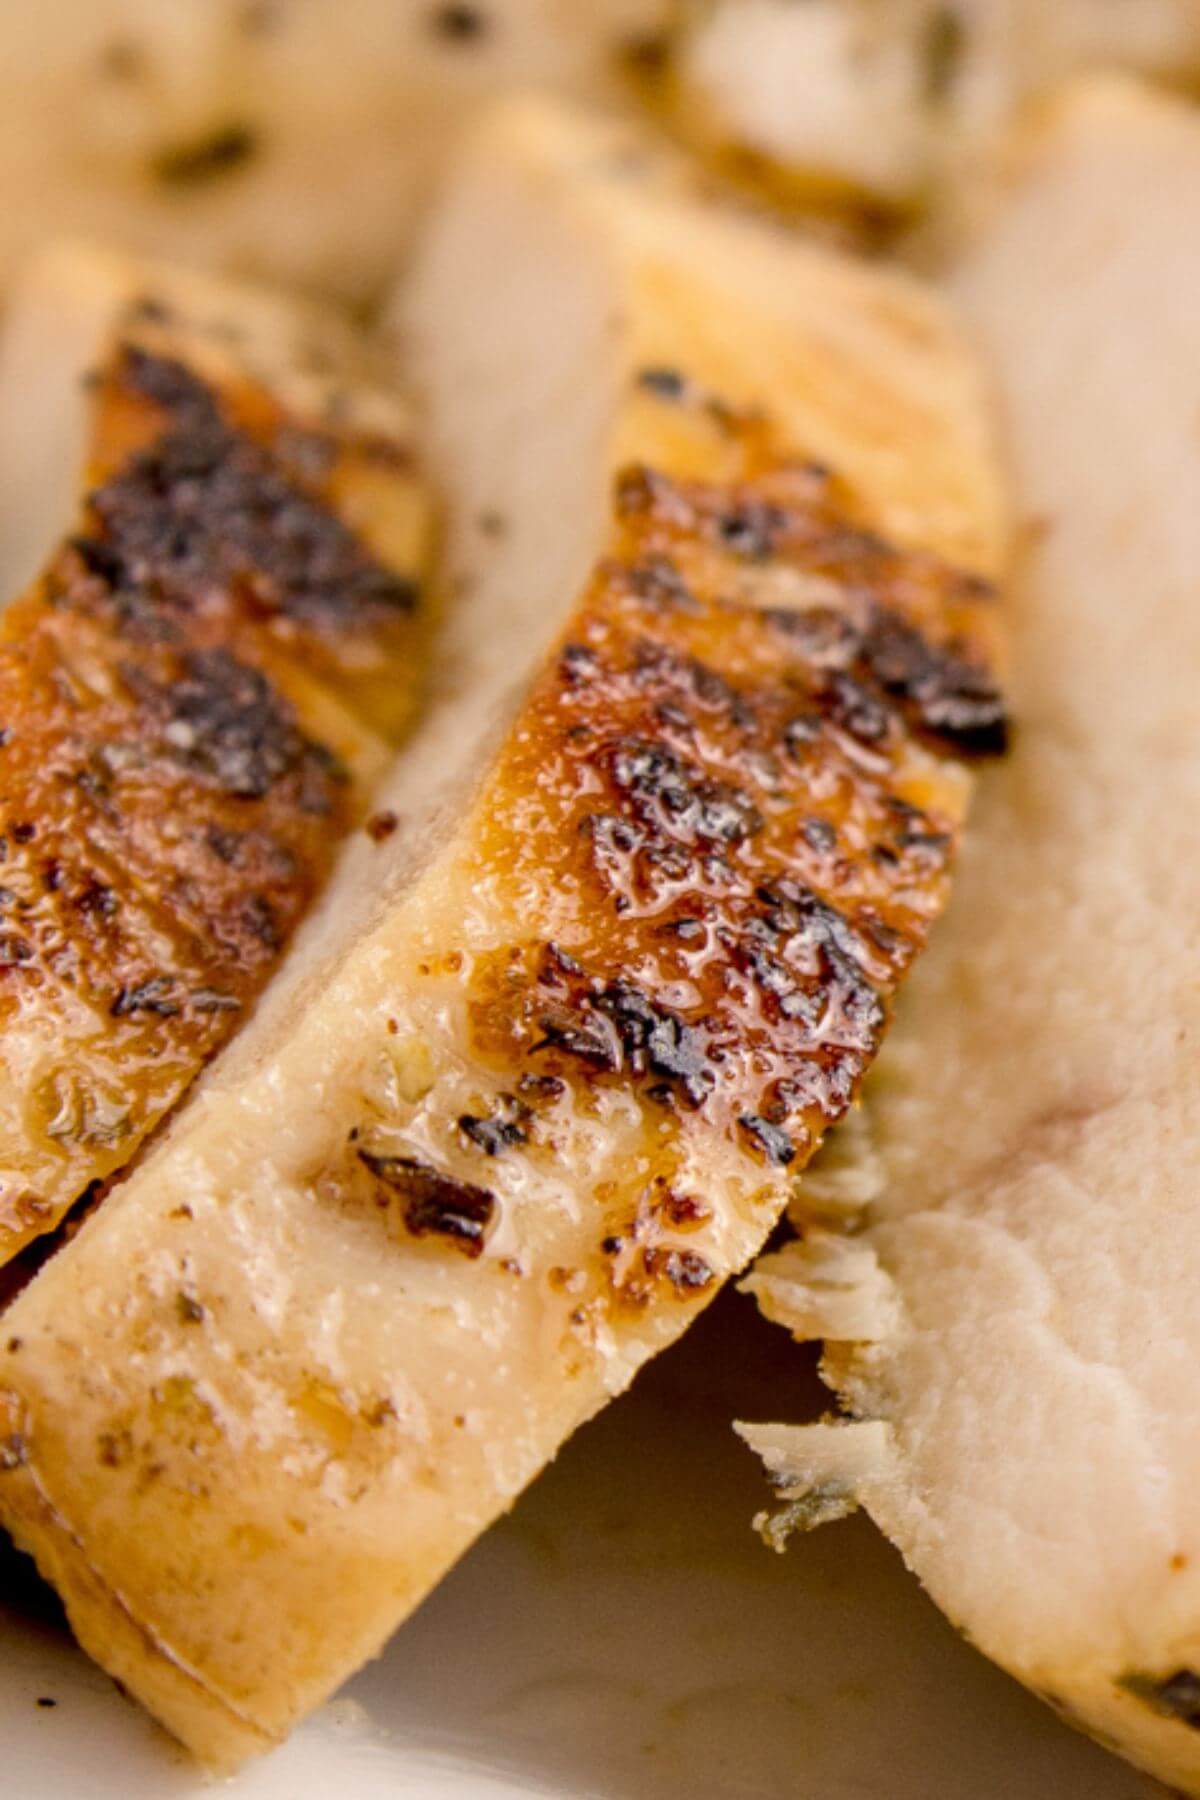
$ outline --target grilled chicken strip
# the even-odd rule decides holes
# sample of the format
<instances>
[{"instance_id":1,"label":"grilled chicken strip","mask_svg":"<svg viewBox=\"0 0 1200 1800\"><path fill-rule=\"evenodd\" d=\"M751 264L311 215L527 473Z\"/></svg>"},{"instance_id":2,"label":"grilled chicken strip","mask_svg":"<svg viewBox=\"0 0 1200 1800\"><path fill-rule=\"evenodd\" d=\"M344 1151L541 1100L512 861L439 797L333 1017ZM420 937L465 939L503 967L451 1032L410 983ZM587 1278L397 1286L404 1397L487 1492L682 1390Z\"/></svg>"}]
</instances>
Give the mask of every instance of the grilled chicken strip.
<instances>
[{"instance_id":1,"label":"grilled chicken strip","mask_svg":"<svg viewBox=\"0 0 1200 1800\"><path fill-rule=\"evenodd\" d=\"M8 1311L0 1376L0 1517L60 1589L82 1643L206 1761L224 1766L270 1745L356 1668L580 1424L679 1332L763 1241L821 1132L848 1105L881 1037L891 994L942 904L969 781L964 759L1002 743L1005 717L992 677L1001 509L973 369L941 307L915 284L706 210L657 173L636 137L531 102L484 125L432 225L405 318L454 512L452 553L465 590L439 657L442 702L402 763L389 803L403 825L376 853L375 901L365 922L296 961L173 1132ZM361 863L329 896L327 922L362 895Z\"/></svg>"},{"instance_id":2,"label":"grilled chicken strip","mask_svg":"<svg viewBox=\"0 0 1200 1800\"><path fill-rule=\"evenodd\" d=\"M0 368L14 380L0 423L4 463L26 462L32 479L57 460L69 468L77 496L71 512L50 497L29 512L63 538L46 566L0 617L0 1264L54 1225L87 1190L119 1170L245 1016L328 873L337 844L361 813L366 788L413 703L426 504L412 472L406 422L379 395L349 391L333 374L347 353L331 323L279 299L73 250L51 253L22 286ZM26 558L29 496L16 479L9 563Z\"/></svg>"},{"instance_id":3,"label":"grilled chicken strip","mask_svg":"<svg viewBox=\"0 0 1200 1800\"><path fill-rule=\"evenodd\" d=\"M316 0L57 0L49 9L10 4L4 17L4 65L13 73L0 123L0 165L6 177L6 204L0 217L0 284L49 236L87 232L132 250L305 286L358 302L381 294L406 250L435 176L480 105L501 92L537 86L598 101L621 98L631 53L654 45L674 0L355 0L347 7Z\"/></svg>"},{"instance_id":4,"label":"grilled chicken strip","mask_svg":"<svg viewBox=\"0 0 1200 1800\"><path fill-rule=\"evenodd\" d=\"M1128 6L1100 0L960 0L805 0L683 0L667 56L660 61L662 97L682 133L736 174L797 203L907 214L962 178L963 169L1004 129L1022 103L1082 68L1109 67L1192 81L1200 69L1200 13L1192 0L1140 0Z\"/></svg>"},{"instance_id":5,"label":"grilled chicken strip","mask_svg":"<svg viewBox=\"0 0 1200 1800\"><path fill-rule=\"evenodd\" d=\"M830 1344L827 1372L858 1422L817 1433L754 1432L802 1516L858 1494L941 1605L975 1642L1073 1721L1186 1793L1200 1794L1200 1452L1195 1043L1200 1026L1197 798L1200 793L1197 440L1200 124L1190 109L1117 84L1079 90L1024 147L1017 178L990 229L964 257L956 286L998 373L1030 539L1013 688L1022 727L1011 762L990 779L951 916L906 997L876 1085L868 1084L869 1152L836 1173L873 1198L867 1230L846 1241L824 1228L753 1277L771 1313Z\"/></svg>"}]
</instances>

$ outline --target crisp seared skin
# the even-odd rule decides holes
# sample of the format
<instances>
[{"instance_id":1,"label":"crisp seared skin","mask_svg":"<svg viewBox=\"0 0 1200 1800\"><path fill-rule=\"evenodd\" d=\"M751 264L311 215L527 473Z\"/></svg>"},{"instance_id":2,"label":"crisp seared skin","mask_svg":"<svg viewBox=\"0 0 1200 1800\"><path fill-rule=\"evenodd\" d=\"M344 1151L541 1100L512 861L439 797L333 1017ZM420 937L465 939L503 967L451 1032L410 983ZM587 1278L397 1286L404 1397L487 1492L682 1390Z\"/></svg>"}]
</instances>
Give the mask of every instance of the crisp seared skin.
<instances>
[{"instance_id":1,"label":"crisp seared skin","mask_svg":"<svg viewBox=\"0 0 1200 1800\"><path fill-rule=\"evenodd\" d=\"M341 519L336 496L361 458L393 469L397 487L409 486L405 446L310 425L251 377L213 383L168 351L172 329L161 305L144 301L93 376L88 490L77 528L31 591L8 607L0 626L0 1263L57 1222L88 1186L119 1169L244 1017L327 874L337 842L356 818L383 751L371 727L370 677L393 669L404 692L416 649L420 598L413 571L385 564ZM348 704L358 669L368 673L367 703L356 717Z\"/></svg>"}]
</instances>

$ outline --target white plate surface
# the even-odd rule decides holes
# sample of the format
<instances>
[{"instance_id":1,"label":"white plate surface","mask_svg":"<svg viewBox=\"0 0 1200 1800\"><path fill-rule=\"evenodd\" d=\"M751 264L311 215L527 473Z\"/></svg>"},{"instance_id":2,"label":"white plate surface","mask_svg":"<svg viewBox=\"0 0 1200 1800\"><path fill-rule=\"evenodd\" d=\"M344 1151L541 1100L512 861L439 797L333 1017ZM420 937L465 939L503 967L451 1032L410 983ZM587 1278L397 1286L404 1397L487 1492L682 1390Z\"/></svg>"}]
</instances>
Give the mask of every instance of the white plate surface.
<instances>
[{"instance_id":1,"label":"white plate surface","mask_svg":"<svg viewBox=\"0 0 1200 1800\"><path fill-rule=\"evenodd\" d=\"M491 1800L492 1796L552 1795L614 1800L700 1800L753 1795L822 1800L1147 1800L1164 1792L1080 1739L958 1641L865 1520L848 1521L771 1556L748 1528L766 1492L753 1460L728 1430L730 1417L801 1417L814 1398L805 1360L740 1297L729 1295L619 1403L583 1432L505 1522L479 1544L375 1663L282 1750L228 1785L229 1800ZM174 1748L76 1651L16 1562L0 1560L0 1792L6 1800L170 1800L213 1793Z\"/></svg>"}]
</instances>

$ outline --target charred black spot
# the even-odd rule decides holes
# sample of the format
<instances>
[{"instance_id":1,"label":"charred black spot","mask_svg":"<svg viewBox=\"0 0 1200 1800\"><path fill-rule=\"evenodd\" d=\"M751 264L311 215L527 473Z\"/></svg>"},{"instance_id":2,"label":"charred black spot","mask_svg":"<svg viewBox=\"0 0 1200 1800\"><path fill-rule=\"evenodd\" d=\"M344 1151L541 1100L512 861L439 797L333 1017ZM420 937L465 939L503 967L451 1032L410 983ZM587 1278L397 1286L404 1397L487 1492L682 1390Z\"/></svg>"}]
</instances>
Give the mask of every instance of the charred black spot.
<instances>
[{"instance_id":1,"label":"charred black spot","mask_svg":"<svg viewBox=\"0 0 1200 1800\"><path fill-rule=\"evenodd\" d=\"M796 1157L796 1147L788 1133L759 1114L743 1114L739 1120L740 1125L763 1152L771 1163L777 1166L788 1166Z\"/></svg>"},{"instance_id":2,"label":"charred black spot","mask_svg":"<svg viewBox=\"0 0 1200 1800\"><path fill-rule=\"evenodd\" d=\"M862 634L847 613L833 606L814 606L798 610L773 609L767 614L773 625L788 639L789 647L818 668L845 668L851 665L861 649Z\"/></svg>"},{"instance_id":3,"label":"charred black spot","mask_svg":"<svg viewBox=\"0 0 1200 1800\"><path fill-rule=\"evenodd\" d=\"M530 1109L512 1094L501 1092L487 1117L464 1114L457 1119L459 1127L471 1142L489 1156L496 1156L511 1148L527 1144L529 1140L528 1122L531 1116Z\"/></svg>"},{"instance_id":4,"label":"charred black spot","mask_svg":"<svg viewBox=\"0 0 1200 1800\"><path fill-rule=\"evenodd\" d=\"M773 883L760 885L755 894L763 909L762 918L773 933L788 935L802 933L821 948L835 951L852 966L857 974L867 953L862 939L848 919L806 886L788 877L782 877Z\"/></svg>"},{"instance_id":5,"label":"charred black spot","mask_svg":"<svg viewBox=\"0 0 1200 1800\"><path fill-rule=\"evenodd\" d=\"M436 6L431 12L430 19L431 26L435 33L449 42L462 45L479 40L487 34L491 23L479 5L456 3Z\"/></svg>"},{"instance_id":6,"label":"charred black spot","mask_svg":"<svg viewBox=\"0 0 1200 1800\"><path fill-rule=\"evenodd\" d=\"M702 919L685 916L665 921L659 928L664 935L670 935L685 943L698 943L707 939L708 929Z\"/></svg>"},{"instance_id":7,"label":"charred black spot","mask_svg":"<svg viewBox=\"0 0 1200 1800\"><path fill-rule=\"evenodd\" d=\"M687 1024L677 1012L653 1000L628 978L606 984L592 999L593 1006L613 1022L630 1067L636 1072L643 1071L676 1081L690 1105L699 1106L715 1085L715 1073L707 1057L707 1035L701 1028Z\"/></svg>"},{"instance_id":8,"label":"charred black spot","mask_svg":"<svg viewBox=\"0 0 1200 1800\"><path fill-rule=\"evenodd\" d=\"M297 486L273 456L225 422L209 389L178 361L127 347L120 362L120 378L169 414L168 431L89 497L104 537L99 543L94 530L76 544L92 572L117 590L143 590L157 608L188 613L218 588L244 582L263 616L278 613L319 628L334 630L388 620L411 611L419 598L413 583L388 571L368 553L341 520Z\"/></svg>"},{"instance_id":9,"label":"charred black spot","mask_svg":"<svg viewBox=\"0 0 1200 1800\"><path fill-rule=\"evenodd\" d=\"M637 378L638 385L659 397L670 400L682 400L688 391L687 377L678 369L660 365L647 367L638 371Z\"/></svg>"},{"instance_id":10,"label":"charred black spot","mask_svg":"<svg viewBox=\"0 0 1200 1800\"><path fill-rule=\"evenodd\" d=\"M683 655L670 646L643 637L634 646L633 677L638 686L652 691L657 689L681 702L688 699L703 708L725 715L740 729L749 729L755 722L754 709L743 693L706 663L695 657ZM683 724L690 730L692 722L682 713Z\"/></svg>"},{"instance_id":11,"label":"charred black spot","mask_svg":"<svg viewBox=\"0 0 1200 1800\"><path fill-rule=\"evenodd\" d=\"M88 572L113 590L124 586L126 575L125 566L120 556L106 543L94 537L79 535L70 540L70 546L80 558Z\"/></svg>"},{"instance_id":12,"label":"charred black spot","mask_svg":"<svg viewBox=\"0 0 1200 1800\"><path fill-rule=\"evenodd\" d=\"M1165 1677L1157 1677L1135 1672L1122 1676L1120 1685L1146 1702L1159 1712L1200 1731L1200 1674L1188 1667L1181 1667Z\"/></svg>"},{"instance_id":13,"label":"charred black spot","mask_svg":"<svg viewBox=\"0 0 1200 1800\"><path fill-rule=\"evenodd\" d=\"M385 1187L401 1197L405 1226L413 1236L436 1235L449 1238L464 1254L475 1258L482 1253L486 1231L496 1211L496 1198L490 1191L449 1176L414 1157L399 1155L379 1155L360 1148L356 1153L363 1164Z\"/></svg>"},{"instance_id":14,"label":"charred black spot","mask_svg":"<svg viewBox=\"0 0 1200 1800\"><path fill-rule=\"evenodd\" d=\"M837 725L863 744L878 744L888 737L893 722L888 707L854 676L836 670L828 676L820 695L821 704L828 717Z\"/></svg>"},{"instance_id":15,"label":"charred black spot","mask_svg":"<svg viewBox=\"0 0 1200 1800\"><path fill-rule=\"evenodd\" d=\"M282 935L270 901L262 894L251 894L246 897L240 908L241 919L248 932L268 951L277 951L282 945Z\"/></svg>"},{"instance_id":16,"label":"charred black spot","mask_svg":"<svg viewBox=\"0 0 1200 1800\"><path fill-rule=\"evenodd\" d=\"M725 511L717 520L717 530L720 542L740 557L750 560L766 560L774 554L788 526L788 516L781 508L765 501L747 498Z\"/></svg>"},{"instance_id":17,"label":"charred black spot","mask_svg":"<svg viewBox=\"0 0 1200 1800\"><path fill-rule=\"evenodd\" d=\"M205 185L246 167L261 151L261 135L253 126L241 121L232 121L201 137L166 147L157 152L150 165L152 177L165 186L176 188L189 188Z\"/></svg>"},{"instance_id":18,"label":"charred black spot","mask_svg":"<svg viewBox=\"0 0 1200 1800\"><path fill-rule=\"evenodd\" d=\"M522 1075L518 1084L519 1092L533 1103L544 1102L548 1103L560 1098L566 1090L566 1084L560 1077L529 1072Z\"/></svg>"},{"instance_id":19,"label":"charred black spot","mask_svg":"<svg viewBox=\"0 0 1200 1800\"><path fill-rule=\"evenodd\" d=\"M567 643L560 654L560 669L564 678L570 686L592 679L598 667L598 659L595 652L586 645L575 643Z\"/></svg>"},{"instance_id":20,"label":"charred black spot","mask_svg":"<svg viewBox=\"0 0 1200 1800\"><path fill-rule=\"evenodd\" d=\"M320 746L299 731L290 705L261 671L242 662L224 648L187 653L181 660L177 679L160 683L135 664L122 664L121 674L134 695L158 722L158 747L163 754L210 779L230 795L259 800L284 776L298 774L306 788L313 783L309 810L328 809L332 789L346 778L341 766Z\"/></svg>"},{"instance_id":21,"label":"charred black spot","mask_svg":"<svg viewBox=\"0 0 1200 1800\"><path fill-rule=\"evenodd\" d=\"M0 968L12 967L27 963L32 959L34 953L32 944L24 937L11 933L2 933L0 937Z\"/></svg>"},{"instance_id":22,"label":"charred black spot","mask_svg":"<svg viewBox=\"0 0 1200 1800\"><path fill-rule=\"evenodd\" d=\"M533 1050L554 1049L610 1072L622 1070L662 1078L691 1106L700 1107L717 1082L711 1060L709 1035L703 1027L689 1023L676 1011L656 1001L627 977L605 983L593 978L575 982L569 998L542 1004L536 1020L542 1036L533 1046Z\"/></svg>"},{"instance_id":23,"label":"charred black spot","mask_svg":"<svg viewBox=\"0 0 1200 1800\"><path fill-rule=\"evenodd\" d=\"M75 898L74 905L83 914L105 919L112 919L119 909L119 902L112 888L102 883L93 876L87 876L83 887Z\"/></svg>"},{"instance_id":24,"label":"charred black spot","mask_svg":"<svg viewBox=\"0 0 1200 1800\"><path fill-rule=\"evenodd\" d=\"M584 973L583 965L560 944L552 940L544 946L542 957L542 980L560 980L565 977L581 977Z\"/></svg>"},{"instance_id":25,"label":"charred black spot","mask_svg":"<svg viewBox=\"0 0 1200 1800\"><path fill-rule=\"evenodd\" d=\"M163 1018L177 1017L184 1008L179 982L173 976L155 976L133 986L121 988L111 1004L110 1010L113 1017L124 1017L142 1014Z\"/></svg>"},{"instance_id":26,"label":"charred black spot","mask_svg":"<svg viewBox=\"0 0 1200 1800\"><path fill-rule=\"evenodd\" d=\"M531 1048L535 1051L553 1048L605 1070L616 1071L622 1062L619 1038L607 1020L589 1015L586 1011L574 1010L564 1006L549 1005L538 1014L537 1024L542 1036Z\"/></svg>"},{"instance_id":27,"label":"charred black spot","mask_svg":"<svg viewBox=\"0 0 1200 1800\"><path fill-rule=\"evenodd\" d=\"M617 745L610 759L611 774L618 789L632 800L638 813L690 839L734 845L762 829L762 817L745 793L734 785L707 778L701 769L653 741L631 739Z\"/></svg>"},{"instance_id":28,"label":"charred black spot","mask_svg":"<svg viewBox=\"0 0 1200 1800\"><path fill-rule=\"evenodd\" d=\"M666 556L655 554L647 557L629 566L624 574L631 592L641 600L658 608L684 608L696 611L698 603L675 564Z\"/></svg>"},{"instance_id":29,"label":"charred black spot","mask_svg":"<svg viewBox=\"0 0 1200 1800\"><path fill-rule=\"evenodd\" d=\"M1000 754L1008 744L1008 724L1003 697L987 671L951 652L935 646L893 612L879 608L862 645L865 664L880 687L900 701L918 727L969 754Z\"/></svg>"}]
</instances>

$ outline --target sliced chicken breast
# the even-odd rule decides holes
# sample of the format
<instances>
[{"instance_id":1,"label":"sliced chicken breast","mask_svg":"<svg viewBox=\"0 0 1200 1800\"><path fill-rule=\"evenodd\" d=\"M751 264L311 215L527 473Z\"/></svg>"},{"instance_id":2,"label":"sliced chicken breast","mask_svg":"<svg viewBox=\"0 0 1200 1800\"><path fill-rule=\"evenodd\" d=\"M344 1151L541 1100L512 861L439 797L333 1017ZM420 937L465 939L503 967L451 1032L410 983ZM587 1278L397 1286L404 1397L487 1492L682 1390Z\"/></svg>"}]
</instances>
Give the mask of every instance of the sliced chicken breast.
<instances>
[{"instance_id":1,"label":"sliced chicken breast","mask_svg":"<svg viewBox=\"0 0 1200 1800\"><path fill-rule=\"evenodd\" d=\"M1027 143L1000 214L963 260L955 284L998 375L1028 538L1013 681L1018 733L1011 761L989 778L951 917L909 992L866 1108L869 1130L815 1194L827 1216L796 1249L764 1260L752 1281L768 1310L806 1335L828 1336L827 1373L857 1423L754 1436L802 1520L860 1497L952 1619L981 1647L1078 1724L1185 1792L1200 1795L1200 1478L1196 1079L1200 740L1196 704L1200 665L1198 474L1200 121L1189 108L1114 84L1079 89ZM831 1229L829 1201L870 1201L850 1238Z\"/></svg>"},{"instance_id":2,"label":"sliced chicken breast","mask_svg":"<svg viewBox=\"0 0 1200 1800\"><path fill-rule=\"evenodd\" d=\"M810 206L817 200L858 211L872 203L907 214L947 181L955 182L1026 100L1080 69L1111 67L1192 80L1200 68L1200 11L1193 0L1053 0L851 0L685 0L665 66L668 109L687 137L719 156L730 169Z\"/></svg>"},{"instance_id":3,"label":"sliced chicken breast","mask_svg":"<svg viewBox=\"0 0 1200 1800\"><path fill-rule=\"evenodd\" d=\"M23 285L0 360L0 462L14 470L5 558L24 572L36 525L58 549L0 621L0 1264L56 1225L81 1196L122 1167L247 1013L320 886L386 757L376 726L399 730L413 706L428 507L413 471L407 423L381 395L345 388L346 345L333 323L277 298L79 251L56 251L40 263ZM36 500L23 483L55 472ZM65 507L64 467L75 492Z\"/></svg>"},{"instance_id":4,"label":"sliced chicken breast","mask_svg":"<svg viewBox=\"0 0 1200 1800\"><path fill-rule=\"evenodd\" d=\"M479 106L500 92L537 85L596 99L621 97L629 56L654 41L674 0L355 0L348 7L317 0L58 0L52 8L7 7L4 51L12 78L0 127L0 164L6 175L6 204L0 222L0 283L6 284L22 259L49 236L86 232L140 253L199 260L207 266L294 282L360 302L383 292L427 199L431 180Z\"/></svg>"},{"instance_id":5,"label":"sliced chicken breast","mask_svg":"<svg viewBox=\"0 0 1200 1800\"><path fill-rule=\"evenodd\" d=\"M451 554L463 589L438 657L441 701L401 765L387 803L401 823L368 876L361 847L308 942L184 1118L7 1312L0 1375L0 1517L60 1589L82 1643L202 1757L221 1766L267 1747L366 1658L568 1436L667 1344L761 1244L823 1130L848 1104L882 1034L892 992L943 902L974 756L1001 746L1005 719L993 678L1002 511L974 371L940 305L909 280L835 257L698 205L624 132L530 103L482 126L434 222L403 314L452 508Z\"/></svg>"}]
</instances>

